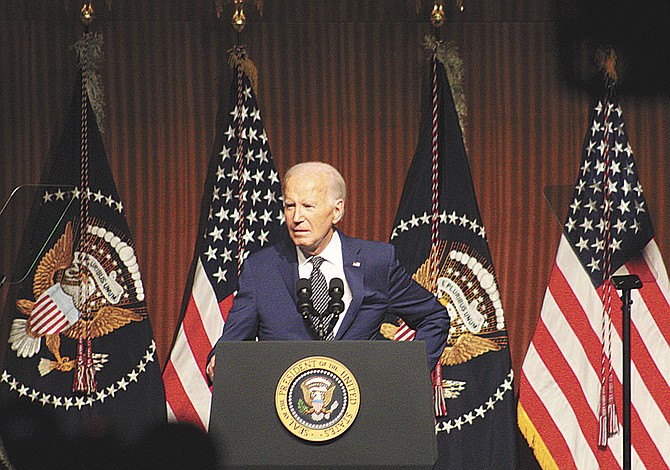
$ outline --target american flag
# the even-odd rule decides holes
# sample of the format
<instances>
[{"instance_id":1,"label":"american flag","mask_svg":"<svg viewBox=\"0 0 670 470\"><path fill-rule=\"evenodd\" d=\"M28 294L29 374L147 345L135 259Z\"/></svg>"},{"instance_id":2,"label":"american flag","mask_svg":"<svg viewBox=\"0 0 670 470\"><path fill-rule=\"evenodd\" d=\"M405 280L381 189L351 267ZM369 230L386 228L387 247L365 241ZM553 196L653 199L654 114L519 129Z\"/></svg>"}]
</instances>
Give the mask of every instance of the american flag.
<instances>
[{"instance_id":1,"label":"american flag","mask_svg":"<svg viewBox=\"0 0 670 470\"><path fill-rule=\"evenodd\" d=\"M543 468L621 468L623 464L622 343L622 303L610 280L611 275L637 274L644 286L632 292L631 321L631 462L633 468L667 468L670 464L670 402L667 398L670 381L670 325L669 288L666 270L654 237L652 225L624 124L622 112L611 90L594 106L584 144L581 167L536 329L522 367L518 412L519 426Z\"/></svg>"},{"instance_id":2,"label":"american flag","mask_svg":"<svg viewBox=\"0 0 670 470\"><path fill-rule=\"evenodd\" d=\"M194 424L204 429L208 429L212 393L205 374L207 356L220 336L238 286L238 276L243 260L252 252L270 244L285 231L280 180L274 165L251 80L248 73L252 65L242 46L233 51L232 59L237 75L232 79L230 101L226 115L220 115L217 127L217 136L204 195L208 202L203 208L206 212L206 226L197 244L194 262L192 287L187 289L188 300L163 377L166 393L169 419Z\"/></svg>"}]
</instances>

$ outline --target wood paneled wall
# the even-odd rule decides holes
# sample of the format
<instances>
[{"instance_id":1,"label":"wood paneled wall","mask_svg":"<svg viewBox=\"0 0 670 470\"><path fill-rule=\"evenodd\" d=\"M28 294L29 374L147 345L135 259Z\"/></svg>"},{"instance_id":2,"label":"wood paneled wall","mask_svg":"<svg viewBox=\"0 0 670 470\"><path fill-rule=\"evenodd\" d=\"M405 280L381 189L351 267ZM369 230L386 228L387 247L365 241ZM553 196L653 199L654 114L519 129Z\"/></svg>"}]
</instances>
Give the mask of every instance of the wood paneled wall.
<instances>
[{"instance_id":1,"label":"wood paneled wall","mask_svg":"<svg viewBox=\"0 0 670 470\"><path fill-rule=\"evenodd\" d=\"M258 97L273 156L280 172L299 161L322 159L341 169L351 192L342 228L350 235L387 242L406 173L416 145L422 99L427 81L427 55L420 45L423 37L432 32L424 9L417 15L414 0L345 0L341 1L265 0L263 16L247 6L249 23L241 37L259 71ZM104 33L106 59L101 70L106 92L105 147L135 241L160 358L165 362L175 330L194 247L206 169L212 148L219 90L228 91L227 51L237 40L228 20L230 5L218 21L212 1L144 1L114 0L94 2L98 13L91 30ZM558 41L556 9L550 0L513 2L465 0L466 11L451 18L441 31L442 38L454 41L464 61L464 84L469 112L466 127L468 153L475 186L501 288L515 369L519 369L539 313L567 208L564 196L576 179L591 96L561 80L563 63ZM0 1L0 199L4 200L15 186L39 181L50 148L58 139L76 75L75 57L70 47L84 30L77 17L79 5L71 0ZM670 98L657 94L629 94L621 98L627 125L662 253L670 262L670 231L664 220L670 205L668 152L670 143L664 131L670 116ZM0 272L9 272L21 232L19 219L13 215L0 219ZM0 302L7 294L7 285L0 292Z\"/></svg>"}]
</instances>

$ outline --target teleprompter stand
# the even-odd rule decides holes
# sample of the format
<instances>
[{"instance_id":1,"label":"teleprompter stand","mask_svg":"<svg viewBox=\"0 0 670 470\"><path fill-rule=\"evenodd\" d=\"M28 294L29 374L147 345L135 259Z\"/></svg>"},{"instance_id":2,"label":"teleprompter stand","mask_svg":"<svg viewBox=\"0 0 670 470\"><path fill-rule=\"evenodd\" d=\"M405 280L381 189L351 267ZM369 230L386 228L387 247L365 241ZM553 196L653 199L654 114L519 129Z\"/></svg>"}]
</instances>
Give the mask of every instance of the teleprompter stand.
<instances>
[{"instance_id":1,"label":"teleprompter stand","mask_svg":"<svg viewBox=\"0 0 670 470\"><path fill-rule=\"evenodd\" d=\"M431 386L424 342L420 341L395 342L391 341L274 341L270 342L224 342L217 345L213 396L209 432L217 447L222 469L431 469L437 457ZM312 357L321 357L341 363L356 381L359 389L357 415L344 432L336 437L322 442L312 442L299 437L290 432L277 411L276 401L279 383L289 375L292 365ZM297 385L293 394L303 396L303 392Z\"/></svg>"}]
</instances>

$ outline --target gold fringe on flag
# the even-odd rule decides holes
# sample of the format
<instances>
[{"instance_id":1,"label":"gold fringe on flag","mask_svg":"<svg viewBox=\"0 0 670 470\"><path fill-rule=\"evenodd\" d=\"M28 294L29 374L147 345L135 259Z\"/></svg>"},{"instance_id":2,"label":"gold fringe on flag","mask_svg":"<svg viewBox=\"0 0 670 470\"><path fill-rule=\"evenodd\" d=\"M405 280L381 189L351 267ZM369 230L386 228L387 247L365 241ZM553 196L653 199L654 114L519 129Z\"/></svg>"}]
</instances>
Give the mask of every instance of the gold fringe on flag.
<instances>
[{"instance_id":1,"label":"gold fringe on flag","mask_svg":"<svg viewBox=\"0 0 670 470\"><path fill-rule=\"evenodd\" d=\"M241 67L242 71L249 79L254 90L257 91L258 73L256 66L248 56L244 47L245 46L237 46L229 49L229 61L228 59L229 66L233 69L237 69L237 67Z\"/></svg>"},{"instance_id":2,"label":"gold fringe on flag","mask_svg":"<svg viewBox=\"0 0 670 470\"><path fill-rule=\"evenodd\" d=\"M85 33L72 47L76 50L78 61L78 67L81 69L83 82L86 83L86 91L98 125L100 132L104 134L104 122L105 118L104 107L104 92L101 79L98 68L104 57L103 50L103 37L102 33L97 32L95 33Z\"/></svg>"},{"instance_id":3,"label":"gold fringe on flag","mask_svg":"<svg viewBox=\"0 0 670 470\"><path fill-rule=\"evenodd\" d=\"M439 61L444 65L449 81L463 136L464 145L467 147L465 131L465 123L468 112L463 83L463 61L459 55L457 46L452 42L444 43L437 40L433 35L429 35L424 38L423 45L427 50L432 51L437 47L436 55Z\"/></svg>"},{"instance_id":4,"label":"gold fringe on flag","mask_svg":"<svg viewBox=\"0 0 670 470\"><path fill-rule=\"evenodd\" d=\"M539 465L544 470L558 470L558 466L547 448L540 435L525 411L521 403L518 403L517 408L517 415L518 427L529 445L532 449Z\"/></svg>"}]
</instances>

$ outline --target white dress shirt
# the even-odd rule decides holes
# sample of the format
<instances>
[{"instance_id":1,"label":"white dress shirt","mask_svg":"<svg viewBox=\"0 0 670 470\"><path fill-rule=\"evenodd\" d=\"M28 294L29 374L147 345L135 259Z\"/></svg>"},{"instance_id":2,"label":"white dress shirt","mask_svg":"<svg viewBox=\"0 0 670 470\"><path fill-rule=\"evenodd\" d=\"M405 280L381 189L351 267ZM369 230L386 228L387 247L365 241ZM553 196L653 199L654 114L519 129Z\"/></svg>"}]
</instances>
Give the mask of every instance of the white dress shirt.
<instances>
[{"instance_id":1,"label":"white dress shirt","mask_svg":"<svg viewBox=\"0 0 670 470\"><path fill-rule=\"evenodd\" d=\"M318 256L324 259L324 261L320 268L329 286L331 279L336 278L342 279L344 287L344 293L342 298L344 305L344 310L339 317L332 334L336 335L343 319L347 312L352 298L352 294L345 276L343 267L342 248L341 241L337 231L335 231L330 241L323 251ZM309 279L313 266L310 261L312 257L307 258L300 249L296 246L298 262L299 277Z\"/></svg>"}]
</instances>

